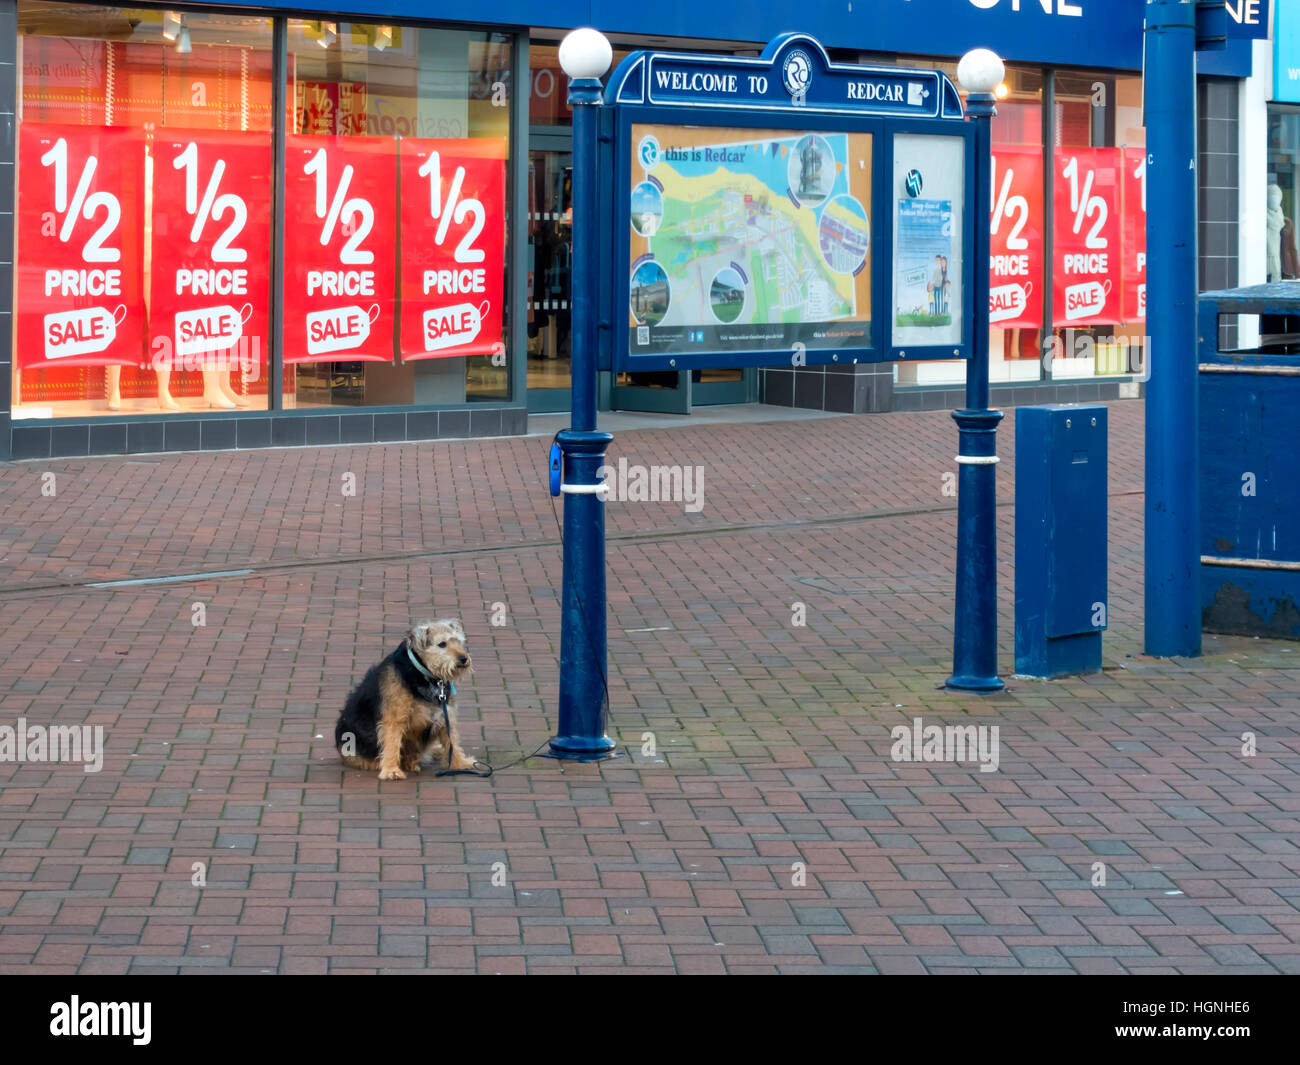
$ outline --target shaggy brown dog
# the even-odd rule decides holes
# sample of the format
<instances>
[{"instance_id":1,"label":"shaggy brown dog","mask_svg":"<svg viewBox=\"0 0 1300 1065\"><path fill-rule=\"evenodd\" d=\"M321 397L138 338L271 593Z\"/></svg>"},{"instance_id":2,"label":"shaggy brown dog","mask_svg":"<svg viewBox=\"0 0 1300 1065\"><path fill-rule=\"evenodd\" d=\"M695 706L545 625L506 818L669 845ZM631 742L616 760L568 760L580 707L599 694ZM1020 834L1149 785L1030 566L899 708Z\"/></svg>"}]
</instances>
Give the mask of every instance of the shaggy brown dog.
<instances>
[{"instance_id":1,"label":"shaggy brown dog","mask_svg":"<svg viewBox=\"0 0 1300 1065\"><path fill-rule=\"evenodd\" d=\"M403 779L408 772L419 772L423 758L441 747L445 767L454 770L472 769L474 761L465 755L456 730L454 681L469 675L473 666L465 648L465 634L459 619L445 619L417 624L394 652L369 670L348 698L335 728L336 746L345 765L366 770L378 769L380 780ZM440 696L446 699L449 725L445 721Z\"/></svg>"}]
</instances>

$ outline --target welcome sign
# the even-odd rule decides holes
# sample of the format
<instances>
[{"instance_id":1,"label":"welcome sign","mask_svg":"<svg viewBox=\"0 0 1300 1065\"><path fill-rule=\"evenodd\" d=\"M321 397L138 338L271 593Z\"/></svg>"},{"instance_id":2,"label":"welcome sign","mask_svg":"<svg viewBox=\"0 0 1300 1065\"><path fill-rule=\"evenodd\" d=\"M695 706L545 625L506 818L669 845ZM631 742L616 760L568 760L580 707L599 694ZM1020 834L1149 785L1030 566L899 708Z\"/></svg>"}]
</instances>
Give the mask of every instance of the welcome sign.
<instances>
[{"instance_id":1,"label":"welcome sign","mask_svg":"<svg viewBox=\"0 0 1300 1065\"><path fill-rule=\"evenodd\" d=\"M963 110L954 84L940 72L933 70L830 63L821 45L808 35L786 33L772 42L758 58L636 51L613 74L605 97L608 103L761 111L813 110L828 113L926 119L963 117Z\"/></svg>"},{"instance_id":2,"label":"welcome sign","mask_svg":"<svg viewBox=\"0 0 1300 1065\"><path fill-rule=\"evenodd\" d=\"M854 76L814 77L812 56L794 49L778 71L768 71L743 60L721 58L716 69L710 69L705 56L681 57L666 54L650 55L646 61L646 94L650 103L751 109L789 105L791 97L826 111L851 111L866 103L880 113L928 118L938 117L943 105L941 76L935 71L888 68L858 68Z\"/></svg>"}]
</instances>

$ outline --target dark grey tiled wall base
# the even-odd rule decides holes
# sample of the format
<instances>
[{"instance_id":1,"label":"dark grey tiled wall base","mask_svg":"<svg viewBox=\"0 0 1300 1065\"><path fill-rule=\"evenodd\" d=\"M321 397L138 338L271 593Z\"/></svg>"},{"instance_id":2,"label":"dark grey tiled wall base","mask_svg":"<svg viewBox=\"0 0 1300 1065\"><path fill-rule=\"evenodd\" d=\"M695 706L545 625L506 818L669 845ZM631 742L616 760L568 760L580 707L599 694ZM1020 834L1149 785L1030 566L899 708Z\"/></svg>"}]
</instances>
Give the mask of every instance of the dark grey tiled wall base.
<instances>
[{"instance_id":1,"label":"dark grey tiled wall base","mask_svg":"<svg viewBox=\"0 0 1300 1065\"><path fill-rule=\"evenodd\" d=\"M760 375L760 402L781 406L846 413L961 409L965 404L965 387L946 387L894 388L891 363L842 367L818 367L803 369L764 369ZM1010 407L1035 404L1088 402L1118 399L1120 379L1031 384L994 384L990 386L992 407Z\"/></svg>"},{"instance_id":2,"label":"dark grey tiled wall base","mask_svg":"<svg viewBox=\"0 0 1300 1065\"><path fill-rule=\"evenodd\" d=\"M1033 405L1099 402L1119 399L1120 379L1102 381L1065 382L1029 385L1011 383L990 385L990 407L996 409ZM894 409L899 411L954 410L965 408L965 388L932 387L896 391Z\"/></svg>"},{"instance_id":3,"label":"dark grey tiled wall base","mask_svg":"<svg viewBox=\"0 0 1300 1065\"><path fill-rule=\"evenodd\" d=\"M363 411L266 414L262 412L209 418L195 417L102 420L80 423L7 424L0 444L9 443L10 453L0 457L14 460L87 456L392 442L522 435L527 431L527 413L524 407L490 407L451 410Z\"/></svg>"},{"instance_id":4,"label":"dark grey tiled wall base","mask_svg":"<svg viewBox=\"0 0 1300 1065\"><path fill-rule=\"evenodd\" d=\"M759 376L759 401L766 404L841 413L860 413L892 411L894 389L892 364L883 363L840 364L800 368L763 368Z\"/></svg>"}]
</instances>

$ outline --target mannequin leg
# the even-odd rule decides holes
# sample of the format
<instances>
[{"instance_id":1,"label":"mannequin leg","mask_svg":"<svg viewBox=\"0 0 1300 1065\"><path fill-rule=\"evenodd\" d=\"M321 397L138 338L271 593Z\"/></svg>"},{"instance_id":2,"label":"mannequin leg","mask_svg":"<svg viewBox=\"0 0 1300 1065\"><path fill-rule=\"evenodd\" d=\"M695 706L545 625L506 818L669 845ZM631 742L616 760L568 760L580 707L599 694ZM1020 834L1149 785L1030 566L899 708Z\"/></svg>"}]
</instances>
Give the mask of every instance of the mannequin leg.
<instances>
[{"instance_id":1,"label":"mannequin leg","mask_svg":"<svg viewBox=\"0 0 1300 1065\"><path fill-rule=\"evenodd\" d=\"M226 370L219 371L218 381L220 389L227 399L234 403L238 407L245 407L248 405L246 400L236 392L231 381L230 371Z\"/></svg>"},{"instance_id":2,"label":"mannequin leg","mask_svg":"<svg viewBox=\"0 0 1300 1065\"><path fill-rule=\"evenodd\" d=\"M120 382L121 370L121 365L107 365L106 370L107 398L108 409L115 411L121 408Z\"/></svg>"},{"instance_id":3,"label":"mannequin leg","mask_svg":"<svg viewBox=\"0 0 1300 1065\"><path fill-rule=\"evenodd\" d=\"M170 394L169 385L171 370L167 368L158 368L156 372L159 406L168 410L181 410L180 406Z\"/></svg>"},{"instance_id":4,"label":"mannequin leg","mask_svg":"<svg viewBox=\"0 0 1300 1065\"><path fill-rule=\"evenodd\" d=\"M227 397L221 386L221 379L225 372L221 370L205 369L202 371L204 383L204 400L209 406L224 409L235 409L236 403L231 399Z\"/></svg>"}]
</instances>

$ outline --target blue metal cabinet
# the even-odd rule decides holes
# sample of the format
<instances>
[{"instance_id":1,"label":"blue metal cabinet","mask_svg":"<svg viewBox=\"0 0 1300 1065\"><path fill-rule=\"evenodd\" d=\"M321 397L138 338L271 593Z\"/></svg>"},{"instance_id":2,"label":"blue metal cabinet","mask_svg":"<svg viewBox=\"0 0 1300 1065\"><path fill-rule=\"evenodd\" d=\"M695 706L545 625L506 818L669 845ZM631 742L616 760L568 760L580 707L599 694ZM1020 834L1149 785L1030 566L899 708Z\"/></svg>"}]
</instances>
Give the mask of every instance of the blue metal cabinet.
<instances>
[{"instance_id":1,"label":"blue metal cabinet","mask_svg":"<svg viewBox=\"0 0 1300 1065\"><path fill-rule=\"evenodd\" d=\"M1202 625L1205 631L1300 639L1300 458L1300 296L1294 281L1203 294L1200 298L1199 406L1199 455ZM1219 317L1225 315L1259 315L1261 343L1250 348L1221 348Z\"/></svg>"},{"instance_id":2,"label":"blue metal cabinet","mask_svg":"<svg viewBox=\"0 0 1300 1065\"><path fill-rule=\"evenodd\" d=\"M1050 677L1101 670L1101 633L1107 622L1107 411L1104 406L1055 405L1018 408L1016 415L1015 628L1015 672L1021 676Z\"/></svg>"}]
</instances>

